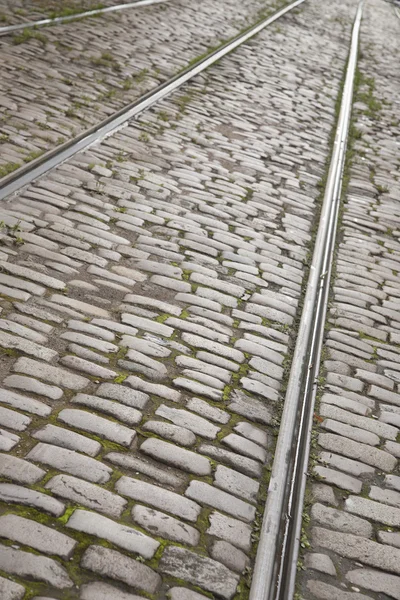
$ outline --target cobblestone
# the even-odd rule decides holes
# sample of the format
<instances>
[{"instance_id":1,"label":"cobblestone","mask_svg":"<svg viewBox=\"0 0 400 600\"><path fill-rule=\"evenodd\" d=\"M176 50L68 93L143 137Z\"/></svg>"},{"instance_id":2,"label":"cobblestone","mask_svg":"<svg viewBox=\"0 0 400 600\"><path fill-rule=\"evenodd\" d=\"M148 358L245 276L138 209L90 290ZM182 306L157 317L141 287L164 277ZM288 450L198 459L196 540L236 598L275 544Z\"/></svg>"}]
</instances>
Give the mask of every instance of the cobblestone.
<instances>
[{"instance_id":1,"label":"cobblestone","mask_svg":"<svg viewBox=\"0 0 400 600\"><path fill-rule=\"evenodd\" d=\"M0 553L0 567L3 571L23 577L30 577L37 580L42 581L58 589L63 589L72 587L73 583L64 568L52 559L45 557L3 546Z\"/></svg>"}]
</instances>

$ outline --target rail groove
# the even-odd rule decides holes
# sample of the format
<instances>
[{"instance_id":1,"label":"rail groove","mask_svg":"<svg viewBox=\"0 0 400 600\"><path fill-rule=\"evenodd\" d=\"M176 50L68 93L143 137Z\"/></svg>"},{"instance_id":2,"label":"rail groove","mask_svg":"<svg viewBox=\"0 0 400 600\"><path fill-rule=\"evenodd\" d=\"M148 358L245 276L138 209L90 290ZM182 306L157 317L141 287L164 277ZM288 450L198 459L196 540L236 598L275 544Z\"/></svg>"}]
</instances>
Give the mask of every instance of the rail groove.
<instances>
[{"instance_id":1,"label":"rail groove","mask_svg":"<svg viewBox=\"0 0 400 600\"><path fill-rule=\"evenodd\" d=\"M30 21L8 26L0 27L0 36L4 36L24 29L55 25L94 16L100 15L132 8L138 8L154 4L166 3L169 0L136 0L138 1L108 7L91 10L71 15L42 19L35 21Z\"/></svg>"},{"instance_id":2,"label":"rail groove","mask_svg":"<svg viewBox=\"0 0 400 600\"><path fill-rule=\"evenodd\" d=\"M250 595L250 600L290 600L294 593L305 487L308 464L313 412L315 400L325 319L326 314L343 176L351 114L354 82L357 61L359 34L364 0L360 0L353 27L350 50L339 116L312 262L282 416L282 422L285 426L280 429L274 460Z\"/></svg>"},{"instance_id":3,"label":"rail groove","mask_svg":"<svg viewBox=\"0 0 400 600\"><path fill-rule=\"evenodd\" d=\"M16 170L1 180L0 185L0 200L4 199L77 153L112 134L122 127L131 119L137 116L156 103L172 93L194 77L250 39L278 19L304 2L306 0L297 0L271 16L254 25L199 61L123 108L110 117L75 138L44 154L39 158Z\"/></svg>"}]
</instances>

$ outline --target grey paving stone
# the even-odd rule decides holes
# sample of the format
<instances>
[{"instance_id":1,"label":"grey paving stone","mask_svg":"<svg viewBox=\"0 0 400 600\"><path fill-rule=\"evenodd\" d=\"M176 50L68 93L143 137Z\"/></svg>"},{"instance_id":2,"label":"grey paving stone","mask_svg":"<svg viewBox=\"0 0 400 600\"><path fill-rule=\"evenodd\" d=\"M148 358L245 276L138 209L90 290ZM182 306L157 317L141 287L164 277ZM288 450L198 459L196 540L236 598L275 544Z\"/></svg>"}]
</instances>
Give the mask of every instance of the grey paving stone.
<instances>
[{"instance_id":1,"label":"grey paving stone","mask_svg":"<svg viewBox=\"0 0 400 600\"><path fill-rule=\"evenodd\" d=\"M199 335L212 340L223 343L228 343L229 341L230 335L216 331L216 328L212 329L210 327L206 327L200 324L191 322L186 320L171 317L166 320L167 324L173 328Z\"/></svg>"},{"instance_id":2,"label":"grey paving stone","mask_svg":"<svg viewBox=\"0 0 400 600\"><path fill-rule=\"evenodd\" d=\"M171 600L205 600L207 597L197 593L186 588L180 587L172 587L167 593L167 597Z\"/></svg>"},{"instance_id":3,"label":"grey paving stone","mask_svg":"<svg viewBox=\"0 0 400 600\"><path fill-rule=\"evenodd\" d=\"M399 577L371 569L356 569L346 573L346 579L351 583L374 592L380 592L386 594L392 598L400 600L400 579Z\"/></svg>"},{"instance_id":4,"label":"grey paving stone","mask_svg":"<svg viewBox=\"0 0 400 600\"><path fill-rule=\"evenodd\" d=\"M14 371L42 379L58 386L73 390L82 390L88 385L89 381L88 379L79 375L70 372L64 369L29 359L29 358L22 357L18 358L12 369Z\"/></svg>"},{"instance_id":5,"label":"grey paving stone","mask_svg":"<svg viewBox=\"0 0 400 600\"><path fill-rule=\"evenodd\" d=\"M71 426L86 431L93 433L101 437L122 445L129 448L136 437L135 431L117 423L90 413L90 412L73 409L63 409L58 415L58 420Z\"/></svg>"},{"instance_id":6,"label":"grey paving stone","mask_svg":"<svg viewBox=\"0 0 400 600\"><path fill-rule=\"evenodd\" d=\"M64 512L66 506L59 501L46 494L17 485L5 483L0 483L0 499L7 503L13 503L31 506L45 511L57 517L61 516Z\"/></svg>"},{"instance_id":7,"label":"grey paving stone","mask_svg":"<svg viewBox=\"0 0 400 600\"><path fill-rule=\"evenodd\" d=\"M196 521L201 509L199 505L191 500L173 492L151 484L146 483L146 482L123 476L116 482L116 489L120 494L125 495L139 502L143 502L149 505L177 516L192 522Z\"/></svg>"},{"instance_id":8,"label":"grey paving stone","mask_svg":"<svg viewBox=\"0 0 400 600\"><path fill-rule=\"evenodd\" d=\"M400 492L400 477L393 475L386 475L384 481L385 481L385 485L390 488L396 490Z\"/></svg>"},{"instance_id":9,"label":"grey paving stone","mask_svg":"<svg viewBox=\"0 0 400 600\"><path fill-rule=\"evenodd\" d=\"M104 340L100 340L94 337L91 337L85 334L73 331L68 331L60 335L60 338L75 343L92 348L101 352L108 353L114 353L118 352L118 346L109 342Z\"/></svg>"},{"instance_id":10,"label":"grey paving stone","mask_svg":"<svg viewBox=\"0 0 400 600\"><path fill-rule=\"evenodd\" d=\"M124 312L121 316L122 323L128 324L128 325L138 329L144 330L164 337L171 337L174 331L172 327L167 326L152 320L141 317L137 317L133 315Z\"/></svg>"},{"instance_id":11,"label":"grey paving stone","mask_svg":"<svg viewBox=\"0 0 400 600\"><path fill-rule=\"evenodd\" d=\"M110 600L112 597L112 600L142 600L142 597L125 592L108 584L100 582L93 582L81 586L80 593L80 600Z\"/></svg>"},{"instance_id":12,"label":"grey paving stone","mask_svg":"<svg viewBox=\"0 0 400 600\"><path fill-rule=\"evenodd\" d=\"M27 455L28 459L48 465L52 467L71 474L96 483L104 483L108 481L112 472L111 468L94 459L71 450L40 442Z\"/></svg>"},{"instance_id":13,"label":"grey paving stone","mask_svg":"<svg viewBox=\"0 0 400 600\"><path fill-rule=\"evenodd\" d=\"M149 400L149 396L143 392L137 391L119 384L102 383L97 390L97 394L103 397L121 402L122 404L143 410L147 405Z\"/></svg>"},{"instance_id":14,"label":"grey paving stone","mask_svg":"<svg viewBox=\"0 0 400 600\"><path fill-rule=\"evenodd\" d=\"M390 546L394 546L395 547L400 548L400 533L396 532L396 533L384 531L378 531L378 532L377 536L379 541Z\"/></svg>"},{"instance_id":15,"label":"grey paving stone","mask_svg":"<svg viewBox=\"0 0 400 600\"><path fill-rule=\"evenodd\" d=\"M143 426L143 430L152 432L161 437L172 441L182 446L192 446L196 441L196 436L190 431L181 427L160 421L147 421Z\"/></svg>"},{"instance_id":16,"label":"grey paving stone","mask_svg":"<svg viewBox=\"0 0 400 600\"><path fill-rule=\"evenodd\" d=\"M231 397L232 402L227 407L233 412L241 415L252 421L255 421L264 424L271 424L274 413L272 409L265 405L267 404L245 394L239 390L232 390Z\"/></svg>"},{"instance_id":17,"label":"grey paving stone","mask_svg":"<svg viewBox=\"0 0 400 600\"><path fill-rule=\"evenodd\" d=\"M81 561L81 566L103 577L107 577L125 583L135 589L142 590L151 594L155 594L159 588L161 583L161 577L154 571L145 565L114 550L99 546L90 546L83 555Z\"/></svg>"},{"instance_id":18,"label":"grey paving stone","mask_svg":"<svg viewBox=\"0 0 400 600\"><path fill-rule=\"evenodd\" d=\"M132 517L135 522L153 535L171 540L192 546L196 546L200 538L200 533L194 528L178 520L163 513L147 507L136 504L132 510Z\"/></svg>"},{"instance_id":19,"label":"grey paving stone","mask_svg":"<svg viewBox=\"0 0 400 600\"><path fill-rule=\"evenodd\" d=\"M346 490L356 493L360 493L362 486L362 482L354 477L347 475L342 472L331 469L322 466L316 465L313 470L315 474L330 484L340 488Z\"/></svg>"},{"instance_id":20,"label":"grey paving stone","mask_svg":"<svg viewBox=\"0 0 400 600\"><path fill-rule=\"evenodd\" d=\"M400 509L396 508L364 498L355 496L350 496L345 502L345 507L347 511L390 526L400 526Z\"/></svg>"},{"instance_id":21,"label":"grey paving stone","mask_svg":"<svg viewBox=\"0 0 400 600\"><path fill-rule=\"evenodd\" d=\"M0 428L0 451L8 451L12 449L19 441L20 437L15 434L12 433L7 431Z\"/></svg>"},{"instance_id":22,"label":"grey paving stone","mask_svg":"<svg viewBox=\"0 0 400 600\"><path fill-rule=\"evenodd\" d=\"M215 365L223 369L234 372L238 372L240 366L230 360L209 352L204 351L200 351L196 353L196 358L210 364Z\"/></svg>"},{"instance_id":23,"label":"grey paving stone","mask_svg":"<svg viewBox=\"0 0 400 600\"><path fill-rule=\"evenodd\" d=\"M214 543L210 553L212 558L223 564L230 569L241 574L245 568L250 562L246 554L229 543L225 541L219 540Z\"/></svg>"},{"instance_id":24,"label":"grey paving stone","mask_svg":"<svg viewBox=\"0 0 400 600\"><path fill-rule=\"evenodd\" d=\"M380 445L380 438L375 434L340 422L332 419L325 419L321 425L321 427L345 437L352 439L354 441L358 441L364 444L368 444L374 446Z\"/></svg>"},{"instance_id":25,"label":"grey paving stone","mask_svg":"<svg viewBox=\"0 0 400 600\"><path fill-rule=\"evenodd\" d=\"M371 486L369 494L369 497L374 500L400 508L400 493L390 490L383 489L377 486Z\"/></svg>"},{"instance_id":26,"label":"grey paving stone","mask_svg":"<svg viewBox=\"0 0 400 600\"><path fill-rule=\"evenodd\" d=\"M98 317L109 318L110 314L106 310L88 303L80 301L64 296L58 294L54 294L50 299L50 301L62 306L66 306L88 315L92 317Z\"/></svg>"},{"instance_id":27,"label":"grey paving stone","mask_svg":"<svg viewBox=\"0 0 400 600\"><path fill-rule=\"evenodd\" d=\"M211 466L210 461L206 458L188 450L176 446L155 438L149 438L144 441L140 447L141 451L155 459L194 474L199 475L211 475Z\"/></svg>"},{"instance_id":28,"label":"grey paving stone","mask_svg":"<svg viewBox=\"0 0 400 600\"><path fill-rule=\"evenodd\" d=\"M207 397L214 401L218 401L222 400L222 392L211 387L198 382L187 378L180 377L173 380L173 384L177 387L182 389L187 390L193 394L200 395ZM200 373L197 378L201 378Z\"/></svg>"},{"instance_id":29,"label":"grey paving stone","mask_svg":"<svg viewBox=\"0 0 400 600\"><path fill-rule=\"evenodd\" d=\"M65 569L52 559L4 546L1 546L0 557L0 570L22 577L32 578L36 580L42 581L58 589L63 589L73 587L73 582L69 577Z\"/></svg>"},{"instance_id":30,"label":"grey paving stone","mask_svg":"<svg viewBox=\"0 0 400 600\"><path fill-rule=\"evenodd\" d=\"M221 428L211 423L202 417L199 416L182 409L171 408L163 404L157 409L155 414L168 420L181 427L188 429L196 434L211 440L215 439Z\"/></svg>"},{"instance_id":31,"label":"grey paving stone","mask_svg":"<svg viewBox=\"0 0 400 600\"><path fill-rule=\"evenodd\" d=\"M334 405L353 413L360 415L367 415L371 413L371 409L367 406L349 398L348 398L333 394L324 394L321 401L325 404ZM373 402L373 407L375 404Z\"/></svg>"},{"instance_id":32,"label":"grey paving stone","mask_svg":"<svg viewBox=\"0 0 400 600\"><path fill-rule=\"evenodd\" d=\"M18 584L3 577L0 577L0 595L3 600L21 600L25 594L26 590L22 585Z\"/></svg>"},{"instance_id":33,"label":"grey paving stone","mask_svg":"<svg viewBox=\"0 0 400 600\"><path fill-rule=\"evenodd\" d=\"M332 372L328 373L326 381L329 384L344 388L351 391L358 392L362 392L364 387L364 383L358 379L344 375L337 374Z\"/></svg>"},{"instance_id":34,"label":"grey paving stone","mask_svg":"<svg viewBox=\"0 0 400 600\"><path fill-rule=\"evenodd\" d=\"M379 387L375 385L371 385L371 386L367 394L372 397L382 401L387 402L396 406L400 406L400 394L395 393L389 390Z\"/></svg>"},{"instance_id":35,"label":"grey paving stone","mask_svg":"<svg viewBox=\"0 0 400 600\"><path fill-rule=\"evenodd\" d=\"M248 477L234 470L221 465L218 465L215 472L215 476L214 485L230 493L238 496L250 502L256 503L257 499L257 495L259 488L259 483Z\"/></svg>"},{"instance_id":36,"label":"grey paving stone","mask_svg":"<svg viewBox=\"0 0 400 600\"><path fill-rule=\"evenodd\" d=\"M135 472L136 473L141 473L151 478L160 483L174 487L179 487L184 483L185 479L181 476L177 476L169 467L164 465L160 468L154 465L154 464L144 457L138 458L131 455L113 452L106 455L105 458L112 463Z\"/></svg>"},{"instance_id":37,"label":"grey paving stone","mask_svg":"<svg viewBox=\"0 0 400 600\"><path fill-rule=\"evenodd\" d=\"M33 433L32 432L32 437L46 443L57 445L71 450L75 450L89 455L93 457L99 453L101 449L101 444L95 440L60 427L48 424L38 431Z\"/></svg>"},{"instance_id":38,"label":"grey paving stone","mask_svg":"<svg viewBox=\"0 0 400 600\"><path fill-rule=\"evenodd\" d=\"M159 567L162 572L187 581L221 597L228 600L234 596L239 578L223 565L211 559L194 553L183 548L169 546L165 549L161 559Z\"/></svg>"},{"instance_id":39,"label":"grey paving stone","mask_svg":"<svg viewBox=\"0 0 400 600\"><path fill-rule=\"evenodd\" d=\"M243 363L245 359L244 354L240 351L211 340L209 340L200 336L184 332L182 335L182 341L190 346L201 349L222 357L239 363ZM198 358L202 359L199 355Z\"/></svg>"},{"instance_id":40,"label":"grey paving stone","mask_svg":"<svg viewBox=\"0 0 400 600\"><path fill-rule=\"evenodd\" d=\"M119 496L105 489L83 480L67 475L56 475L49 480L45 487L53 492L54 495L61 497L76 503L76 504L88 507L100 512L117 518L120 517L127 503L127 501Z\"/></svg>"},{"instance_id":41,"label":"grey paving stone","mask_svg":"<svg viewBox=\"0 0 400 600\"><path fill-rule=\"evenodd\" d=\"M2 407L0 407L0 425L2 425L16 431L24 431L28 427L32 420L31 418L27 416L12 410Z\"/></svg>"},{"instance_id":42,"label":"grey paving stone","mask_svg":"<svg viewBox=\"0 0 400 600\"><path fill-rule=\"evenodd\" d=\"M322 403L320 407L320 415L325 416L338 421L372 432L381 437L385 437L392 440L396 439L397 433L396 428L372 419L356 415L350 412L329 404Z\"/></svg>"},{"instance_id":43,"label":"grey paving stone","mask_svg":"<svg viewBox=\"0 0 400 600\"><path fill-rule=\"evenodd\" d=\"M202 504L221 510L230 514L235 517L247 522L251 522L255 516L255 508L242 500L235 497L204 482L196 480L192 480L189 485L185 493L186 496Z\"/></svg>"},{"instance_id":44,"label":"grey paving stone","mask_svg":"<svg viewBox=\"0 0 400 600\"><path fill-rule=\"evenodd\" d=\"M77 356L70 355L66 355L60 359L60 363L72 369L77 370L90 375L97 378L104 379L115 379L118 375L118 373L110 369L105 368L90 361L81 358Z\"/></svg>"},{"instance_id":45,"label":"grey paving stone","mask_svg":"<svg viewBox=\"0 0 400 600\"><path fill-rule=\"evenodd\" d=\"M320 434L318 440L320 445L326 449L352 458L376 467L385 471L392 471L396 465L396 459L388 453L370 446L341 437L334 434Z\"/></svg>"},{"instance_id":46,"label":"grey paving stone","mask_svg":"<svg viewBox=\"0 0 400 600\"><path fill-rule=\"evenodd\" d=\"M16 335L31 341L42 345L47 343L48 340L46 336L24 325L19 324L11 320L5 319L0 319L0 329L10 334Z\"/></svg>"},{"instance_id":47,"label":"grey paving stone","mask_svg":"<svg viewBox=\"0 0 400 600\"><path fill-rule=\"evenodd\" d=\"M194 412L205 418L213 421L219 423L224 424L228 423L231 417L227 412L213 406L209 404L205 401L198 398L192 398L188 400L186 405L189 410Z\"/></svg>"},{"instance_id":48,"label":"grey paving stone","mask_svg":"<svg viewBox=\"0 0 400 600\"><path fill-rule=\"evenodd\" d=\"M78 509L73 512L66 525L69 528L105 539L130 552L138 553L146 558L152 558L160 544L155 540L132 528L125 525L120 524L94 512Z\"/></svg>"},{"instance_id":49,"label":"grey paving stone","mask_svg":"<svg viewBox=\"0 0 400 600\"><path fill-rule=\"evenodd\" d=\"M222 443L226 445L233 450L239 453L254 459L259 460L263 464L265 463L267 456L265 450L258 445L251 441L238 435L234 434L229 434L221 439Z\"/></svg>"},{"instance_id":50,"label":"grey paving stone","mask_svg":"<svg viewBox=\"0 0 400 600\"><path fill-rule=\"evenodd\" d=\"M129 376L125 381L135 389L146 393L150 395L154 394L159 397L164 398L171 401L178 402L181 400L181 393L166 386L160 384L156 384L144 381L138 377Z\"/></svg>"},{"instance_id":51,"label":"grey paving stone","mask_svg":"<svg viewBox=\"0 0 400 600\"><path fill-rule=\"evenodd\" d=\"M59 354L54 350L52 350L34 342L26 339L11 335L0 330L0 345L4 348L16 350L35 357L45 361L50 361L56 358Z\"/></svg>"},{"instance_id":52,"label":"grey paving stone","mask_svg":"<svg viewBox=\"0 0 400 600\"><path fill-rule=\"evenodd\" d=\"M312 484L312 494L313 500L319 502L323 502L335 506L339 505L337 500L334 492L332 488L328 485L319 483Z\"/></svg>"},{"instance_id":53,"label":"grey paving stone","mask_svg":"<svg viewBox=\"0 0 400 600\"><path fill-rule=\"evenodd\" d=\"M352 592L343 590L338 588L334 586L321 581L309 580L307 583L307 588L314 596L320 600L371 600L371 597L365 595L360 593Z\"/></svg>"},{"instance_id":54,"label":"grey paving stone","mask_svg":"<svg viewBox=\"0 0 400 600\"><path fill-rule=\"evenodd\" d=\"M355 476L356 477L363 475L373 474L376 470L374 468L361 462L352 460L335 454L331 452L322 452L318 455L318 459L321 462L331 466Z\"/></svg>"},{"instance_id":55,"label":"grey paving stone","mask_svg":"<svg viewBox=\"0 0 400 600\"><path fill-rule=\"evenodd\" d=\"M7 478L22 484L22 483L29 484L34 484L44 477L46 473L44 470L20 458L11 455L0 453L0 475Z\"/></svg>"},{"instance_id":56,"label":"grey paving stone","mask_svg":"<svg viewBox=\"0 0 400 600\"><path fill-rule=\"evenodd\" d=\"M333 562L329 556L325 554L315 553L306 553L304 564L306 569L312 569L332 576L336 576L336 570Z\"/></svg>"},{"instance_id":57,"label":"grey paving stone","mask_svg":"<svg viewBox=\"0 0 400 600\"><path fill-rule=\"evenodd\" d=\"M400 574L400 550L390 546L386 546L359 536L350 534L327 530L328 529L314 527L312 531L312 540L315 545L337 553L343 557L362 562L364 564L394 573Z\"/></svg>"},{"instance_id":58,"label":"grey paving stone","mask_svg":"<svg viewBox=\"0 0 400 600\"><path fill-rule=\"evenodd\" d=\"M41 396L44 396L53 400L57 400L61 398L63 394L63 390L55 386L48 385L29 377L15 375L11 375L4 380L3 382L5 386L23 390L26 392L32 392ZM51 410L50 408L36 400L31 399L27 399L27 401L32 400L28 403L32 406L36 405L38 407L40 406L43 413L49 414Z\"/></svg>"},{"instance_id":59,"label":"grey paving stone","mask_svg":"<svg viewBox=\"0 0 400 600\"><path fill-rule=\"evenodd\" d=\"M367 521L359 517L348 514L344 511L331 508L318 503L317 503L312 506L311 513L313 519L320 524L339 530L345 533L351 533L360 536L369 538L372 537L373 529L371 524Z\"/></svg>"},{"instance_id":60,"label":"grey paving stone","mask_svg":"<svg viewBox=\"0 0 400 600\"><path fill-rule=\"evenodd\" d=\"M400 444L392 441L387 441L384 445L384 449L392 455L398 458L400 458Z\"/></svg>"},{"instance_id":61,"label":"grey paving stone","mask_svg":"<svg viewBox=\"0 0 400 600\"><path fill-rule=\"evenodd\" d=\"M356 369L355 376L360 379L372 385L378 386L392 391L394 388L394 384L392 380L385 376L360 369Z\"/></svg>"},{"instance_id":62,"label":"grey paving stone","mask_svg":"<svg viewBox=\"0 0 400 600\"><path fill-rule=\"evenodd\" d=\"M218 447L206 444L202 444L199 448L199 452L208 456L222 463L233 467L247 475L257 477L261 477L261 465L252 459Z\"/></svg>"},{"instance_id":63,"label":"grey paving stone","mask_svg":"<svg viewBox=\"0 0 400 600\"><path fill-rule=\"evenodd\" d=\"M166 314L172 314L178 316L181 314L182 310L180 307L166 302L161 301L155 298L144 297L139 295L129 294L124 298L124 302L127 302L157 309L161 311ZM160 263L155 263L159 268ZM136 266L140 268L138 263Z\"/></svg>"},{"instance_id":64,"label":"grey paving stone","mask_svg":"<svg viewBox=\"0 0 400 600\"><path fill-rule=\"evenodd\" d=\"M54 529L32 520L24 518L14 514L7 514L0 517L0 536L31 547L41 552L48 554L55 554L65 559L69 559L73 552L77 542L71 538Z\"/></svg>"}]
</instances>

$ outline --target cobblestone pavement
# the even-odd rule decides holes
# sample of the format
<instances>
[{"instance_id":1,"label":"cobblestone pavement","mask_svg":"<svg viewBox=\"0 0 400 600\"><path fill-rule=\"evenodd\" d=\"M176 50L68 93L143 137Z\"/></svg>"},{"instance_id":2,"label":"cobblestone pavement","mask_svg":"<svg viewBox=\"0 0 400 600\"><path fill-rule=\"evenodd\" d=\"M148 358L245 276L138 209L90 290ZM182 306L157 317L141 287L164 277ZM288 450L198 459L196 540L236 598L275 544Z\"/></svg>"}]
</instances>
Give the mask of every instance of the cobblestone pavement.
<instances>
[{"instance_id":1,"label":"cobblestone pavement","mask_svg":"<svg viewBox=\"0 0 400 600\"><path fill-rule=\"evenodd\" d=\"M316 432L318 443L313 471L319 481L310 486L308 499L312 519L303 536L303 545L313 548L305 556L305 571L300 579L301 597L334 600L361 600L375 598L400 598L400 480L398 462L400 455L399 431L400 423L400 280L399 143L400 85L395 57L399 55L400 20L396 19L391 6L378 0L371 0L366 4L361 34L361 54L359 64L359 86L355 106L355 131L354 154L342 223L331 306L326 337L323 375L326 379L316 419L320 424Z\"/></svg>"},{"instance_id":2,"label":"cobblestone pavement","mask_svg":"<svg viewBox=\"0 0 400 600\"><path fill-rule=\"evenodd\" d=\"M88 129L175 74L209 49L228 39L256 21L263 14L273 12L275 6L286 4L285 0L244 0L240 4L237 0L203 1L172 0L168 3L124 11L62 25L28 30L0 38L1 65L0 70L1 89L0 94L0 178L50 149ZM6 4L3 9L4 14L9 15Z\"/></svg>"},{"instance_id":3,"label":"cobblestone pavement","mask_svg":"<svg viewBox=\"0 0 400 600\"><path fill-rule=\"evenodd\" d=\"M127 4L130 0L118 0L118 2L111 0L102 0L102 3L95 0L69 0L63 1L62 5L56 0L25 0L2 0L0 7L0 27L35 20L59 16L63 16L77 12L83 12L89 10L93 10L100 7L113 6L117 4Z\"/></svg>"},{"instance_id":4,"label":"cobblestone pavement","mask_svg":"<svg viewBox=\"0 0 400 600\"><path fill-rule=\"evenodd\" d=\"M137 600L144 597L184 600L247 598L247 594L295 328L295 319L305 277L318 203L318 182L323 176L329 152L329 136L335 121L335 106L348 49L355 3L311 0L193 82L100 145L70 160L1 207L2 233L0 288L2 311L0 329L2 387L0 391L1 450L0 595L3 599L50 598Z\"/></svg>"}]
</instances>

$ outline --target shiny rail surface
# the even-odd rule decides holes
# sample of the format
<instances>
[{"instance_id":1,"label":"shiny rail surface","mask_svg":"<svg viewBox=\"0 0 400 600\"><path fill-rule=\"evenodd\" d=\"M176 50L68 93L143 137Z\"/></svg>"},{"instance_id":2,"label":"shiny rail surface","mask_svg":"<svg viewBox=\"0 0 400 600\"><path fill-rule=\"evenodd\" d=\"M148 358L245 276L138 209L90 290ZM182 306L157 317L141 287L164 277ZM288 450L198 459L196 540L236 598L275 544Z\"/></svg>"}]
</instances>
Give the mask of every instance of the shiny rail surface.
<instances>
[{"instance_id":1,"label":"shiny rail surface","mask_svg":"<svg viewBox=\"0 0 400 600\"><path fill-rule=\"evenodd\" d=\"M312 423L326 314L341 192L352 106L354 82L357 60L359 36L364 0L360 0L353 28L348 64L339 117L311 267L283 411L280 430L275 454L250 596L250 600L288 600L293 597L295 584L302 518L304 494L308 464Z\"/></svg>"},{"instance_id":2,"label":"shiny rail surface","mask_svg":"<svg viewBox=\"0 0 400 600\"><path fill-rule=\"evenodd\" d=\"M29 28L35 28L44 26L48 26L60 24L89 17L105 14L132 8L139 8L145 6L167 2L169 0L136 0L138 1L124 4L91 10L71 15L43 19L35 21L30 21L8 26L0 27L0 36L4 36L9 34Z\"/></svg>"},{"instance_id":3,"label":"shiny rail surface","mask_svg":"<svg viewBox=\"0 0 400 600\"><path fill-rule=\"evenodd\" d=\"M294 2L253 26L205 57L172 78L119 111L107 119L73 139L46 153L37 159L18 169L0 181L0 201L15 192L66 160L78 152L105 138L124 126L127 122L172 93L183 85L257 34L278 19L304 2L306 0L298 0Z\"/></svg>"}]
</instances>

